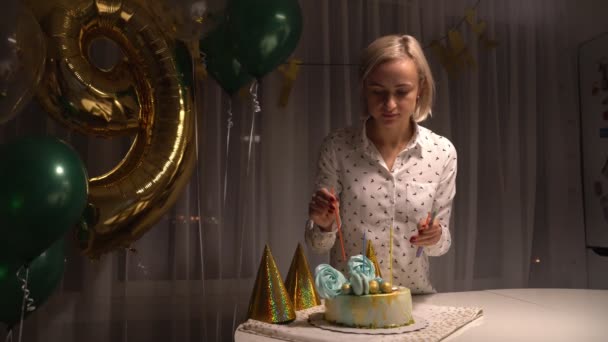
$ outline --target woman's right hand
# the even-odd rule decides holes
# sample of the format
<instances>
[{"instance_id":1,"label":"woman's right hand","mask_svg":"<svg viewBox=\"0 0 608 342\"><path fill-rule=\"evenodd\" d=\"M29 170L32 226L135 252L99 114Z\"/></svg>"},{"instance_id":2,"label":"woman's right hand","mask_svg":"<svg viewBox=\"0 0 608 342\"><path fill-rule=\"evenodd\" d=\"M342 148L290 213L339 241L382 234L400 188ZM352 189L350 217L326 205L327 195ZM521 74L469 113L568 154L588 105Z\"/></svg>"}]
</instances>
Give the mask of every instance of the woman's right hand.
<instances>
[{"instance_id":1,"label":"woman's right hand","mask_svg":"<svg viewBox=\"0 0 608 342\"><path fill-rule=\"evenodd\" d=\"M330 231L335 220L337 211L339 207L339 202L336 197L325 188L321 188L314 193L309 204L309 218L315 222L322 230Z\"/></svg>"}]
</instances>

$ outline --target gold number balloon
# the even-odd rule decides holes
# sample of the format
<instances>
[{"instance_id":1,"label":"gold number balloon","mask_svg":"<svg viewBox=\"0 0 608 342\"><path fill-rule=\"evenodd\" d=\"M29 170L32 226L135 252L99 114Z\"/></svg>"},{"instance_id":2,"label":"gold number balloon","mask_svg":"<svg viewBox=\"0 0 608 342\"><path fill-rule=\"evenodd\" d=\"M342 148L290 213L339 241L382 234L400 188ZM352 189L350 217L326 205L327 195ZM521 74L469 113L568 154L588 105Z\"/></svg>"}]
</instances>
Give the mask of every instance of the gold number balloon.
<instances>
[{"instance_id":1,"label":"gold number balloon","mask_svg":"<svg viewBox=\"0 0 608 342\"><path fill-rule=\"evenodd\" d=\"M68 126L85 134L105 137L134 136L132 146L121 162L105 175L90 179L89 205L93 210L93 219L88 228L88 237L80 243L84 253L93 259L104 253L121 248L127 248L153 226L171 207L189 180L195 164L194 117L190 90L186 81L190 76L180 61L175 42L167 38L143 8L133 1L122 0L99 0L57 2L45 8L34 8L49 38L49 55L46 72L37 97L51 116ZM88 52L92 43L99 38L110 39L118 45L124 54L123 60L109 70L100 69L90 60Z\"/></svg>"}]
</instances>

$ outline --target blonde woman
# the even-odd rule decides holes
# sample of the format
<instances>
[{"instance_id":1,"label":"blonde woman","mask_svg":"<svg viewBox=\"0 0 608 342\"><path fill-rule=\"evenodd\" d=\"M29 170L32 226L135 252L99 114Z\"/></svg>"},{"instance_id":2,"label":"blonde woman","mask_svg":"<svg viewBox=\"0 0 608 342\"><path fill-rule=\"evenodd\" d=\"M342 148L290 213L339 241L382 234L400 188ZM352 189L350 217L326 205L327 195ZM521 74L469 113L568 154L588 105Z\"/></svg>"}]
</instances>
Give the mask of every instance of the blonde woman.
<instances>
[{"instance_id":1,"label":"blonde woman","mask_svg":"<svg viewBox=\"0 0 608 342\"><path fill-rule=\"evenodd\" d=\"M431 113L434 93L434 81L427 61L418 41L410 35L389 35L375 40L363 51L360 74L362 90L363 107L367 115L358 126L341 129L329 134L324 141L320 151L315 191L309 204L309 218L306 229L306 242L318 253L330 251L330 265L344 272L346 268L337 234L336 212L340 214L341 228L346 256L362 254L364 239L372 241L383 278L388 279L390 264L389 255L391 226L393 230L393 284L408 287L414 293L435 293L429 278L429 256L440 256L447 252L451 244L449 224L455 189L457 162L456 150L449 140L420 125Z\"/></svg>"}]
</instances>

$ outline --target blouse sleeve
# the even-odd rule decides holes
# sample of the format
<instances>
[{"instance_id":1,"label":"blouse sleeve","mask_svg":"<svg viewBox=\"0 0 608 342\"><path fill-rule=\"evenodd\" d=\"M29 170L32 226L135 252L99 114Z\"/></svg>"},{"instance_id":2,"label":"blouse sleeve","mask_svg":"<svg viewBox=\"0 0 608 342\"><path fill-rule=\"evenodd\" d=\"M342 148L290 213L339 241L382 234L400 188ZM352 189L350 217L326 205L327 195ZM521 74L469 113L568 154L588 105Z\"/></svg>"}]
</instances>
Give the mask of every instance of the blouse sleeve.
<instances>
[{"instance_id":1,"label":"blouse sleeve","mask_svg":"<svg viewBox=\"0 0 608 342\"><path fill-rule=\"evenodd\" d=\"M338 198L342 190L342 186L338 174L338 163L336 157L336 153L334 141L335 139L335 134L330 134L324 140L321 146L318 161L318 166L315 181L315 191L322 188L330 190L334 189ZM337 226L335 221L330 232L322 231L318 226L314 225L305 229L305 240L315 253L321 253L328 252L333 246L335 242Z\"/></svg>"},{"instance_id":2,"label":"blouse sleeve","mask_svg":"<svg viewBox=\"0 0 608 342\"><path fill-rule=\"evenodd\" d=\"M313 252L321 254L329 251L333 246L335 242L336 238L336 234L337 228L335 224L334 224L331 231L328 232L321 230L319 226L315 225L311 227L307 227L305 231L305 238L306 242L311 248Z\"/></svg>"},{"instance_id":3,"label":"blouse sleeve","mask_svg":"<svg viewBox=\"0 0 608 342\"><path fill-rule=\"evenodd\" d=\"M442 227L442 234L440 239L435 245L431 246L425 247L426 254L430 256L440 256L446 253L449 249L451 245L450 224L450 219L453 200L455 196L456 190L457 158L456 150L450 142L449 147L449 152L447 160L443 170L441 179L436 191L433 207L437 212L436 218Z\"/></svg>"}]
</instances>

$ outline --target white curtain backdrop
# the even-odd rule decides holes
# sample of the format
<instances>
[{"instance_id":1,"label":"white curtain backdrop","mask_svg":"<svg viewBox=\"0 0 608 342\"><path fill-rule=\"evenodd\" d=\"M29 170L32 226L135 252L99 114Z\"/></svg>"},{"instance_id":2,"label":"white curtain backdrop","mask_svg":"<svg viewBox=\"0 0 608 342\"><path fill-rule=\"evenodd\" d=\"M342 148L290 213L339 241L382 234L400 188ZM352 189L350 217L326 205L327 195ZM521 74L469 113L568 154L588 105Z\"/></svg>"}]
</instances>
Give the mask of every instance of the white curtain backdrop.
<instances>
[{"instance_id":1,"label":"white curtain backdrop","mask_svg":"<svg viewBox=\"0 0 608 342\"><path fill-rule=\"evenodd\" d=\"M198 108L199 162L195 176L177 204L162 221L133 246L138 252L117 251L94 263L79 254L71 245L64 280L54 296L25 322L24 341L231 341L234 329L246 318L248 301L264 245L268 244L284 277L298 243L304 244L303 231L320 142L331 129L356 123L362 115L357 66L360 50L380 35L403 32L416 36L425 47L463 19L465 9L474 6L477 0L300 0L304 18L304 31L294 57L303 61L286 109L277 106L283 77L276 71L263 78L258 91L262 111L254 115L250 96L235 95L232 100L232 126L228 137L229 99L210 78L198 84ZM578 114L576 92L575 45L570 35L569 1L563 0L481 0L478 5L478 19L486 21L489 36L499 41L497 49L485 50L465 23L459 27L478 66L450 76L427 47L426 51L437 83L437 97L432 118L422 124L450 139L457 148L459 160L451 249L447 255L432 260L433 285L441 292L497 288L542 287L586 287L585 248L579 158ZM0 127L0 143L27 134L49 134L65 139L78 149L93 175L108 169L119 160L129 141L108 142L74 134L53 123L34 102L20 117ZM328 258L306 252L311 268ZM209 1L212 6L221 7L221 1Z\"/></svg>"}]
</instances>

